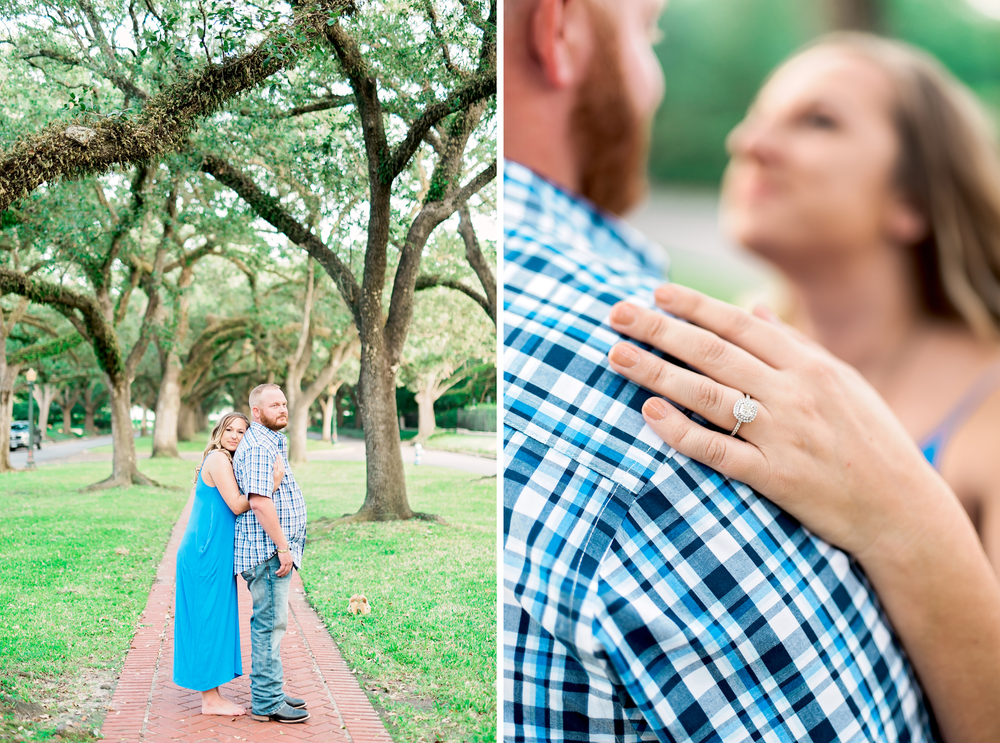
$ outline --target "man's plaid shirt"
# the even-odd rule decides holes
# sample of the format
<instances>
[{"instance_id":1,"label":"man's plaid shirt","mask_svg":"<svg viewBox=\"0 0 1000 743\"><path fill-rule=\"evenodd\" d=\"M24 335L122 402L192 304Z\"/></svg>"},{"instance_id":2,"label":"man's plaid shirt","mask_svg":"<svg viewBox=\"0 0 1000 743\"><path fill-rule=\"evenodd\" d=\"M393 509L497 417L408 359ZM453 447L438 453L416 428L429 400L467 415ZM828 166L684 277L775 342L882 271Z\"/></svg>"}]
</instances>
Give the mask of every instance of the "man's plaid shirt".
<instances>
[{"instance_id":1,"label":"man's plaid shirt","mask_svg":"<svg viewBox=\"0 0 1000 743\"><path fill-rule=\"evenodd\" d=\"M300 569L306 537L306 508L301 490L296 482L287 458L288 444L284 435L253 421L242 440L233 458L234 473L241 493L248 495L252 493L271 497L274 502L281 527L289 545L295 568ZM236 524L234 572L238 574L266 561L276 553L276 547L251 510L237 516ZM273 492L273 467L279 455L283 462L285 473L277 491Z\"/></svg>"},{"instance_id":2,"label":"man's plaid shirt","mask_svg":"<svg viewBox=\"0 0 1000 743\"><path fill-rule=\"evenodd\" d=\"M865 577L844 553L823 542L742 483L731 481L670 449L645 426L639 409L650 395L609 370L605 354L620 338L605 322L612 305L625 297L650 306L652 290L662 279L654 247L622 223L562 191L521 166L507 162L504 173L504 461L504 738L519 741L840 741L933 741L932 723L916 679Z\"/></svg>"}]
</instances>

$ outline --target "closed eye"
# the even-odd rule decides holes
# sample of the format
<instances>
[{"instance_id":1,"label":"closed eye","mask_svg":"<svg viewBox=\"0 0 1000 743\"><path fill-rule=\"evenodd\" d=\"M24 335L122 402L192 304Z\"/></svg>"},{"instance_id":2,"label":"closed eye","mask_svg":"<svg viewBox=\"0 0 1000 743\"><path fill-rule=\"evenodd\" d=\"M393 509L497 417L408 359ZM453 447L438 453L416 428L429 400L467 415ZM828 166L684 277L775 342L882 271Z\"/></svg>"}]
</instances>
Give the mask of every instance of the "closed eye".
<instances>
[{"instance_id":1,"label":"closed eye","mask_svg":"<svg viewBox=\"0 0 1000 743\"><path fill-rule=\"evenodd\" d=\"M831 130L838 128L839 122L829 115L822 112L810 112L802 117L802 122L806 125L812 128Z\"/></svg>"}]
</instances>

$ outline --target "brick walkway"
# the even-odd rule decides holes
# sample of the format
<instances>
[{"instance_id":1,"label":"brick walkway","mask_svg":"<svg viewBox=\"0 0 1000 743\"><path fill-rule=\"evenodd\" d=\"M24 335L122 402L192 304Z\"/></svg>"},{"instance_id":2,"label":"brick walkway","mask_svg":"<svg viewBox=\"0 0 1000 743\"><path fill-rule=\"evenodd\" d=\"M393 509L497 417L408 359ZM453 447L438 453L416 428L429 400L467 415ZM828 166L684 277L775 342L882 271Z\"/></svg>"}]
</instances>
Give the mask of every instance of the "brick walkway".
<instances>
[{"instance_id":1,"label":"brick walkway","mask_svg":"<svg viewBox=\"0 0 1000 743\"><path fill-rule=\"evenodd\" d=\"M247 717L204 716L200 714L200 693L178 687L172 683L174 579L177 549L184 532L191 506L190 500L173 530L141 620L123 668L102 729L105 739L117 743L166 743L286 741L300 740L365 743L391 743L391 738L315 612L306 601L303 586L296 571L291 584L288 631L281 645L287 694L305 699L311 716L305 723L289 725L270 722L255 722ZM249 709L250 631L251 600L245 582L237 577L244 676L222 686L224 696Z\"/></svg>"}]
</instances>

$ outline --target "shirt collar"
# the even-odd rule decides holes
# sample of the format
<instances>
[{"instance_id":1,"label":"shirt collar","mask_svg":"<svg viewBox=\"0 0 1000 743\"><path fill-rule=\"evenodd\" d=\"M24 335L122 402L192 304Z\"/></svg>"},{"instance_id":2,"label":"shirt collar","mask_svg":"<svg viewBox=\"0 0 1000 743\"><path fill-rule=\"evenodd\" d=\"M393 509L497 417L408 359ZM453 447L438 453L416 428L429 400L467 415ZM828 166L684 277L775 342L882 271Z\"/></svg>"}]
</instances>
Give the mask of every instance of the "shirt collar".
<instances>
[{"instance_id":1,"label":"shirt collar","mask_svg":"<svg viewBox=\"0 0 1000 743\"><path fill-rule=\"evenodd\" d=\"M275 443L279 448L282 447L285 441L285 436L262 425L260 422L255 421L251 423L251 430L259 437L263 437Z\"/></svg>"},{"instance_id":2,"label":"shirt collar","mask_svg":"<svg viewBox=\"0 0 1000 743\"><path fill-rule=\"evenodd\" d=\"M550 239L546 241L552 248L561 244L585 251L616 264L631 263L634 269L661 279L666 275L670 261L664 249L618 217L603 210L581 195L574 194L541 176L522 164L504 160L504 191L505 233L527 224L534 230L547 235Z\"/></svg>"}]
</instances>

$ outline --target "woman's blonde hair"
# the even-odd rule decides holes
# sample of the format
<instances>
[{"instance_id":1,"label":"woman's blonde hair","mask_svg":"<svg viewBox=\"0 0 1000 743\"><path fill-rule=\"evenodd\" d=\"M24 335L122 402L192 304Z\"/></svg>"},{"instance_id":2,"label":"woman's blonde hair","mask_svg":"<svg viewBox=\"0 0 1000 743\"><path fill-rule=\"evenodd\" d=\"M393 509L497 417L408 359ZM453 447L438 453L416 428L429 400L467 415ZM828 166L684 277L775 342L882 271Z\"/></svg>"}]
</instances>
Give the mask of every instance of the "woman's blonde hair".
<instances>
[{"instance_id":1,"label":"woman's blonde hair","mask_svg":"<svg viewBox=\"0 0 1000 743\"><path fill-rule=\"evenodd\" d=\"M250 421L243 413L237 412L231 412L222 416L212 431L208 444L203 454L203 461L212 451L221 450L232 460L232 456L230 452L222 446L221 441L222 436L225 430L233 420L238 418L244 421L249 430L250 425Z\"/></svg>"},{"instance_id":2,"label":"woman's blonde hair","mask_svg":"<svg viewBox=\"0 0 1000 743\"><path fill-rule=\"evenodd\" d=\"M898 187L927 221L928 234L914 249L915 266L925 310L932 316L962 320L981 338L1000 335L1000 157L993 127L975 96L931 55L908 44L863 33L845 32L821 36L806 49L831 48L858 54L887 73L895 95L893 114L900 144L896 175Z\"/></svg>"}]
</instances>

